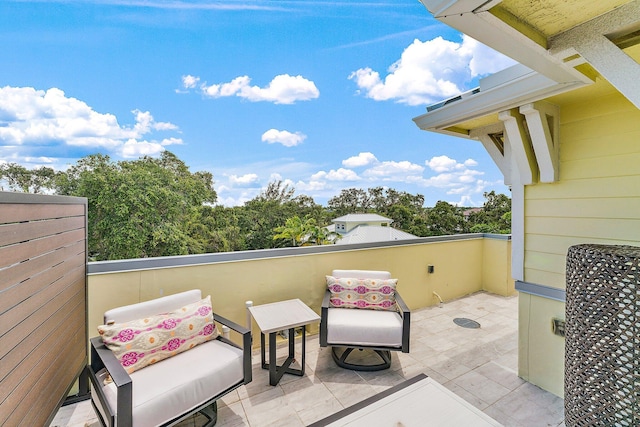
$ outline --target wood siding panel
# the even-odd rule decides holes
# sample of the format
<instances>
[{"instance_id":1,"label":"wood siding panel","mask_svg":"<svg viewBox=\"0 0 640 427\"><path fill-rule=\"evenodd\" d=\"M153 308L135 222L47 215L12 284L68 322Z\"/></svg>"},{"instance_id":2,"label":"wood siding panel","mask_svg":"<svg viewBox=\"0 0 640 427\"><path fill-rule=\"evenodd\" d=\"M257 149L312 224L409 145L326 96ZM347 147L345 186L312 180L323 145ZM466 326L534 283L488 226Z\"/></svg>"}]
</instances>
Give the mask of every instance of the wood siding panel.
<instances>
[{"instance_id":1,"label":"wood siding panel","mask_svg":"<svg viewBox=\"0 0 640 427\"><path fill-rule=\"evenodd\" d=\"M52 219L57 218L84 216L84 205L39 204L31 204L27 205L23 204L11 203L9 204L3 204L0 213L0 223L4 224L15 223L21 223L27 221L35 221Z\"/></svg>"},{"instance_id":2,"label":"wood siding panel","mask_svg":"<svg viewBox=\"0 0 640 427\"><path fill-rule=\"evenodd\" d=\"M13 286L2 292L0 300L0 314L8 310L13 306L36 294L48 285L60 279L74 269L80 267L84 268L85 263L85 259L79 255L69 259L67 262L58 264L36 276L30 278L20 283L20 286Z\"/></svg>"},{"instance_id":3,"label":"wood siding panel","mask_svg":"<svg viewBox=\"0 0 640 427\"><path fill-rule=\"evenodd\" d=\"M638 174L640 162L640 150L639 152L621 155L596 157L578 160L561 162L563 177L566 180L591 179L596 178L619 177L633 176ZM615 164L615 170L611 167Z\"/></svg>"},{"instance_id":4,"label":"wood siding panel","mask_svg":"<svg viewBox=\"0 0 640 427\"><path fill-rule=\"evenodd\" d=\"M525 207L525 215L530 218L535 217L539 218L550 217L562 218L566 217L575 218L591 218L608 219L612 218L621 219L637 219L640 211L640 197L612 198L607 198L570 199L544 200L538 199L529 200Z\"/></svg>"},{"instance_id":5,"label":"wood siding panel","mask_svg":"<svg viewBox=\"0 0 640 427\"><path fill-rule=\"evenodd\" d=\"M562 106L560 117L560 181L552 184L539 184L525 187L525 280L545 285L564 288L567 250L570 246L579 243L593 243L638 245L640 241L640 143L640 111L618 94L610 94L589 102Z\"/></svg>"},{"instance_id":6,"label":"wood siding panel","mask_svg":"<svg viewBox=\"0 0 640 427\"><path fill-rule=\"evenodd\" d=\"M596 238L597 239L608 239L629 244L640 242L640 218L631 220L627 219L617 219L611 218L607 219L593 218L570 218L572 217L561 218L555 217L549 218L534 217L525 219L525 227L528 234L533 234L564 237L580 237L586 239Z\"/></svg>"},{"instance_id":7,"label":"wood siding panel","mask_svg":"<svg viewBox=\"0 0 640 427\"><path fill-rule=\"evenodd\" d=\"M84 242L84 229L79 229L47 237L18 244L0 247L0 269L21 262L33 256L33 254L42 254L62 248L76 242Z\"/></svg>"},{"instance_id":8,"label":"wood siding panel","mask_svg":"<svg viewBox=\"0 0 640 427\"><path fill-rule=\"evenodd\" d=\"M36 277L52 268L52 267L78 256L83 257L85 247L84 242L78 242L70 246L61 248L57 251L49 252L41 256L35 257L7 268L3 270L3 279L0 288L0 292L17 285L21 285L25 281L32 277Z\"/></svg>"},{"instance_id":9,"label":"wood siding panel","mask_svg":"<svg viewBox=\"0 0 640 427\"><path fill-rule=\"evenodd\" d=\"M0 192L0 425L48 425L65 398L68 391L87 364L86 295L86 200L77 198L50 197Z\"/></svg>"},{"instance_id":10,"label":"wood siding panel","mask_svg":"<svg viewBox=\"0 0 640 427\"><path fill-rule=\"evenodd\" d=\"M561 182L554 184L540 184L526 187L525 194L527 204L529 200L540 199L593 199L624 198L633 197L640 185L640 175L598 178L564 181L562 174L562 163L561 166L560 176Z\"/></svg>"},{"instance_id":11,"label":"wood siding panel","mask_svg":"<svg viewBox=\"0 0 640 427\"><path fill-rule=\"evenodd\" d=\"M565 146L560 153L560 161L577 160L596 157L621 155L633 153L637 153L639 149L635 142L640 141L640 130L636 131L617 135L615 143L607 144L602 144L602 138L594 137L584 138L579 144Z\"/></svg>"},{"instance_id":12,"label":"wood siding panel","mask_svg":"<svg viewBox=\"0 0 640 427\"><path fill-rule=\"evenodd\" d=\"M85 226L85 217L71 217L69 218L63 218L23 223L16 223L0 225L0 246L10 245L57 234L72 230L83 229Z\"/></svg>"}]
</instances>

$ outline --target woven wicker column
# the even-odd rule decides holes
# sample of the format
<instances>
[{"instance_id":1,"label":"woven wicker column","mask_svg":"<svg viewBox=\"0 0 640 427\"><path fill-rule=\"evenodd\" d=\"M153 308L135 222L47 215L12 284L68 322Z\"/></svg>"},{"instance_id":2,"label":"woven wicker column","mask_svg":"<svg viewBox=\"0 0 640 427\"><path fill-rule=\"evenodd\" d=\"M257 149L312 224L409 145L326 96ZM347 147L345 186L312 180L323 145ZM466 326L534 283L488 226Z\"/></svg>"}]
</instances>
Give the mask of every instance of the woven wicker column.
<instances>
[{"instance_id":1,"label":"woven wicker column","mask_svg":"<svg viewBox=\"0 0 640 427\"><path fill-rule=\"evenodd\" d=\"M595 245L577 245L569 248L567 259L566 294L565 406L565 426L640 426L640 247Z\"/></svg>"}]
</instances>

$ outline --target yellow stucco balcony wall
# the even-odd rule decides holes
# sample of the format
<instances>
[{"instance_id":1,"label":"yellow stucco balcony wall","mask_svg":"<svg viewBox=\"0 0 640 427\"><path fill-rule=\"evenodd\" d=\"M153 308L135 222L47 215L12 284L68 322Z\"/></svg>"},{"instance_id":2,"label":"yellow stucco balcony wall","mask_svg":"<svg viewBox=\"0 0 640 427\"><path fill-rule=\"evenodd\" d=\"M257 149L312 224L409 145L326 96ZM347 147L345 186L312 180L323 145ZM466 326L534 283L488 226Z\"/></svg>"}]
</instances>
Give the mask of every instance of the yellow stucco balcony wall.
<instances>
[{"instance_id":1,"label":"yellow stucco balcony wall","mask_svg":"<svg viewBox=\"0 0 640 427\"><path fill-rule=\"evenodd\" d=\"M251 300L254 305L295 298L299 298L319 314L325 288L325 276L335 269L388 270L398 281L398 289L411 309L416 309L440 303L438 297L447 301L480 291L486 291L505 296L515 294L514 282L511 278L511 236L499 235L469 234L464 235L423 238L413 240L349 245L275 249L228 253L90 263L88 279L88 328L90 337L97 334L97 326L102 323L102 314L109 309L195 288L201 289L204 295L210 294L215 312L243 325L247 322L245 302ZM311 333L317 332L318 324L311 326ZM433 265L433 273L428 272L428 265Z\"/></svg>"}]
</instances>

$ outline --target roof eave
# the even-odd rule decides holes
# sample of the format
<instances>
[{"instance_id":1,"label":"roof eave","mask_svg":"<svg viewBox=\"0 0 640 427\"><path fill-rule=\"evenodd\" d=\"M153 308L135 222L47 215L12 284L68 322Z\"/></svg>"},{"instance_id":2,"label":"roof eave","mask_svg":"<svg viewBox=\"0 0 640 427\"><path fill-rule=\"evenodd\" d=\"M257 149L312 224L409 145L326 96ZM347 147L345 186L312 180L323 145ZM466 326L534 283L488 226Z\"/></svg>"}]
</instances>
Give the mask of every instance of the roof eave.
<instances>
[{"instance_id":1,"label":"roof eave","mask_svg":"<svg viewBox=\"0 0 640 427\"><path fill-rule=\"evenodd\" d=\"M457 124L480 117L517 107L524 104L537 101L561 93L579 88L588 84L581 80L569 82L558 83L539 73L523 67L521 75L483 91L474 94L412 119L420 129L448 134L463 137L470 137L462 131L451 131Z\"/></svg>"}]
</instances>

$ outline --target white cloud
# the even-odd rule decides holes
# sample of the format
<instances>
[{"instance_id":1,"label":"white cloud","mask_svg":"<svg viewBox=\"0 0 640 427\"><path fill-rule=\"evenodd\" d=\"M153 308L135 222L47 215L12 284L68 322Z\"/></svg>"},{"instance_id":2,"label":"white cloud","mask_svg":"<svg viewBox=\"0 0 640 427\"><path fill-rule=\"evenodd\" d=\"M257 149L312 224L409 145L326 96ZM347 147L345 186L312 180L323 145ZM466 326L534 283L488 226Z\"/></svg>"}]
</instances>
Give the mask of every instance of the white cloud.
<instances>
[{"instance_id":1,"label":"white cloud","mask_svg":"<svg viewBox=\"0 0 640 427\"><path fill-rule=\"evenodd\" d=\"M440 156L436 156L424 162L428 167L434 171L439 173L449 171L464 171L468 168L477 166L479 164L473 159L467 159L462 163L458 163L456 160L452 159L445 155Z\"/></svg>"},{"instance_id":2,"label":"white cloud","mask_svg":"<svg viewBox=\"0 0 640 427\"><path fill-rule=\"evenodd\" d=\"M342 161L342 165L349 168L360 167L370 165L378 162L377 158L370 152L362 152L357 155Z\"/></svg>"},{"instance_id":3,"label":"white cloud","mask_svg":"<svg viewBox=\"0 0 640 427\"><path fill-rule=\"evenodd\" d=\"M445 155L441 156L437 156L430 159L424 163L435 172L443 172L455 169L455 166L458 164L456 160L452 159Z\"/></svg>"},{"instance_id":4,"label":"white cloud","mask_svg":"<svg viewBox=\"0 0 640 427\"><path fill-rule=\"evenodd\" d=\"M287 147L291 147L296 146L300 144L305 140L307 136L299 132L293 133L283 130L270 129L263 134L261 138L263 142L267 142L270 144L279 143Z\"/></svg>"},{"instance_id":5,"label":"white cloud","mask_svg":"<svg viewBox=\"0 0 640 427\"><path fill-rule=\"evenodd\" d=\"M181 138L177 138L171 137L172 138L167 138L163 139L160 143L162 146L175 145L179 145L183 144L183 140Z\"/></svg>"},{"instance_id":6,"label":"white cloud","mask_svg":"<svg viewBox=\"0 0 640 427\"><path fill-rule=\"evenodd\" d=\"M478 178L485 173L471 168L478 166L478 162L472 159L468 159L461 163L444 155L442 156L437 156L425 161L425 165L438 174L429 178L425 178L421 184L422 186L436 188L446 190L446 194L453 195L465 195L470 197L471 194L482 192L486 185L483 181Z\"/></svg>"},{"instance_id":7,"label":"white cloud","mask_svg":"<svg viewBox=\"0 0 640 427\"><path fill-rule=\"evenodd\" d=\"M236 175L229 176L229 181L232 185L244 187L248 186L252 186L258 182L259 178L257 174L251 173L240 176Z\"/></svg>"},{"instance_id":8,"label":"white cloud","mask_svg":"<svg viewBox=\"0 0 640 427\"><path fill-rule=\"evenodd\" d=\"M182 76L182 80L183 86L186 89L191 89L195 88L200 80L200 79L201 78L190 75L184 75L186 76Z\"/></svg>"},{"instance_id":9,"label":"white cloud","mask_svg":"<svg viewBox=\"0 0 640 427\"><path fill-rule=\"evenodd\" d=\"M277 104L292 104L298 101L305 101L317 98L319 97L319 92L313 81L311 81L299 75L293 76L287 74L283 74L275 77L266 87L252 86L250 84L251 80L247 75L234 78L231 82L208 85L204 83L200 85L200 89L205 96L214 98L236 96L255 102L265 101ZM183 76L183 86L187 89L193 89L201 78L188 75L187 82Z\"/></svg>"},{"instance_id":10,"label":"white cloud","mask_svg":"<svg viewBox=\"0 0 640 427\"><path fill-rule=\"evenodd\" d=\"M119 153L122 157L127 158L137 158L141 156L156 156L161 153L164 149L162 145L156 142L141 141L137 141L134 139L130 139L120 148Z\"/></svg>"},{"instance_id":11,"label":"white cloud","mask_svg":"<svg viewBox=\"0 0 640 427\"><path fill-rule=\"evenodd\" d=\"M434 39L423 42L417 39L403 51L400 59L389 67L387 77L381 78L380 73L369 68L362 68L352 72L349 78L355 81L360 90L369 98L379 101L392 100L410 105L430 104L457 95L466 90L473 79L505 68L516 62L486 47L470 37L463 35L461 43L446 40L439 36Z\"/></svg>"},{"instance_id":12,"label":"white cloud","mask_svg":"<svg viewBox=\"0 0 640 427\"><path fill-rule=\"evenodd\" d=\"M318 181L322 180L335 181L356 181L361 178L353 171L348 169L340 168L336 170L330 170L329 172L321 171L316 173L311 176L311 181Z\"/></svg>"},{"instance_id":13,"label":"white cloud","mask_svg":"<svg viewBox=\"0 0 640 427\"><path fill-rule=\"evenodd\" d=\"M370 178L374 178L381 179L385 181L394 180L399 181L397 180L404 181L409 176L421 175L424 169L422 166L406 161L402 161L398 162L394 161L385 161L377 164L363 172L363 176Z\"/></svg>"},{"instance_id":14,"label":"white cloud","mask_svg":"<svg viewBox=\"0 0 640 427\"><path fill-rule=\"evenodd\" d=\"M157 122L149 111L133 110L135 123L132 127L121 126L113 114L96 112L84 102L72 97L67 97L63 91L57 88L51 88L45 91L29 87L5 87L0 88L0 141L4 147L13 146L17 157L27 161L29 147L38 146L40 151L44 150L42 158L49 157L52 164L56 161L48 155L48 150L55 152L55 147L63 146L105 150L126 157L134 157L142 155L158 155L165 145L182 144L181 138L169 137L159 142L155 140L148 140L148 136L156 131L178 131L178 126L168 122Z\"/></svg>"},{"instance_id":15,"label":"white cloud","mask_svg":"<svg viewBox=\"0 0 640 427\"><path fill-rule=\"evenodd\" d=\"M28 163L33 163L50 164L55 163L56 159L49 157L30 157L28 156L24 158L24 161ZM4 161L0 160L0 163L4 163Z\"/></svg>"}]
</instances>

